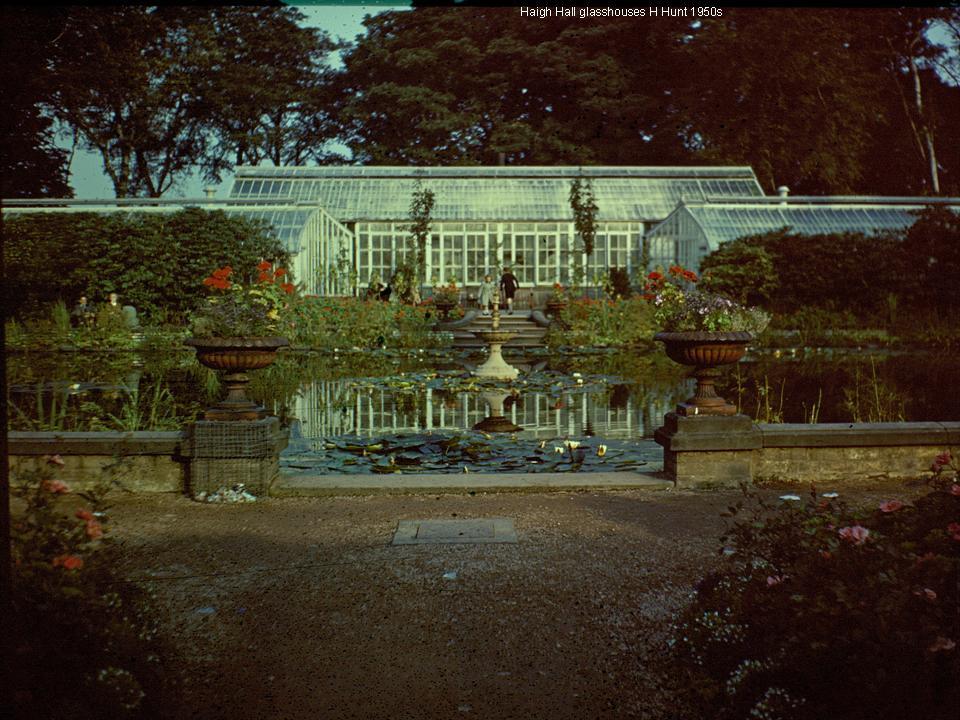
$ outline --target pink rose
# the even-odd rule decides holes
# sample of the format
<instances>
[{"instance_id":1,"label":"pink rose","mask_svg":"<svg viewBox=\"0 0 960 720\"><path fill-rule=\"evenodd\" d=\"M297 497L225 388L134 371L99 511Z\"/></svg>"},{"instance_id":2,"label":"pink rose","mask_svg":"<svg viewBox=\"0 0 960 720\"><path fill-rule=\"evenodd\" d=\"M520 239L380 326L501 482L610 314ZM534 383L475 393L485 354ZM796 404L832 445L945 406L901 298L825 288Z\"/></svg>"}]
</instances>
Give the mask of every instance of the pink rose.
<instances>
[{"instance_id":1,"label":"pink rose","mask_svg":"<svg viewBox=\"0 0 960 720\"><path fill-rule=\"evenodd\" d=\"M945 452L937 455L931 467L932 471L936 473L941 471L943 467L950 465L952 459L950 451Z\"/></svg>"},{"instance_id":2,"label":"pink rose","mask_svg":"<svg viewBox=\"0 0 960 720\"><path fill-rule=\"evenodd\" d=\"M957 644L951 639L940 636L938 636L934 642L929 648L929 652L948 651L953 650Z\"/></svg>"},{"instance_id":3,"label":"pink rose","mask_svg":"<svg viewBox=\"0 0 960 720\"><path fill-rule=\"evenodd\" d=\"M870 533L868 529L858 525L841 528L838 532L839 537L856 545L860 545L867 541Z\"/></svg>"},{"instance_id":4,"label":"pink rose","mask_svg":"<svg viewBox=\"0 0 960 720\"><path fill-rule=\"evenodd\" d=\"M923 597L932 602L937 599L937 593L933 590L928 588L924 588L921 592L921 590L914 591L914 595L919 597Z\"/></svg>"},{"instance_id":5,"label":"pink rose","mask_svg":"<svg viewBox=\"0 0 960 720\"><path fill-rule=\"evenodd\" d=\"M955 522L948 524L947 529L948 533L951 534L952 538L957 541L960 541L960 523Z\"/></svg>"},{"instance_id":6,"label":"pink rose","mask_svg":"<svg viewBox=\"0 0 960 720\"><path fill-rule=\"evenodd\" d=\"M103 534L102 527L98 521L94 519L86 522L86 534L92 539L99 539Z\"/></svg>"},{"instance_id":7,"label":"pink rose","mask_svg":"<svg viewBox=\"0 0 960 720\"><path fill-rule=\"evenodd\" d=\"M955 496L960 496L960 484L956 483L951 484L950 493L951 494Z\"/></svg>"},{"instance_id":8,"label":"pink rose","mask_svg":"<svg viewBox=\"0 0 960 720\"><path fill-rule=\"evenodd\" d=\"M767 576L766 581L768 587L772 587L781 584L786 578L785 576L776 576Z\"/></svg>"},{"instance_id":9,"label":"pink rose","mask_svg":"<svg viewBox=\"0 0 960 720\"><path fill-rule=\"evenodd\" d=\"M48 464L59 466L65 466L65 462L59 454L54 454L54 455L44 457Z\"/></svg>"},{"instance_id":10,"label":"pink rose","mask_svg":"<svg viewBox=\"0 0 960 720\"><path fill-rule=\"evenodd\" d=\"M890 513L898 511L904 507L904 503L898 500L892 500L880 504L879 508L882 512L886 513Z\"/></svg>"},{"instance_id":11,"label":"pink rose","mask_svg":"<svg viewBox=\"0 0 960 720\"><path fill-rule=\"evenodd\" d=\"M61 481L57 480L48 480L43 482L43 487L45 490L54 494L65 494L70 492L69 487Z\"/></svg>"}]
</instances>

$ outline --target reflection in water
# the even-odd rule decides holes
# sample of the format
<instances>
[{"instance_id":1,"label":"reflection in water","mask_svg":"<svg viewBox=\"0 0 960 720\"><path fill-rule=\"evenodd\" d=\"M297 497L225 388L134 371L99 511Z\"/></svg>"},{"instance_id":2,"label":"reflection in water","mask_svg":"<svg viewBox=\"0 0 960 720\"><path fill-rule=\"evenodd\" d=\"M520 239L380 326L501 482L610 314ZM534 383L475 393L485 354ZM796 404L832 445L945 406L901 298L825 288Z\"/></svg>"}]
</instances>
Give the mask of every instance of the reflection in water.
<instances>
[{"instance_id":1,"label":"reflection in water","mask_svg":"<svg viewBox=\"0 0 960 720\"><path fill-rule=\"evenodd\" d=\"M480 392L453 392L425 387L402 391L378 388L357 390L350 380L316 381L301 388L289 415L299 420L299 433L305 439L350 435L373 437L386 433L392 434L436 430L469 430L489 416L488 404ZM686 384L671 388L643 389L637 386L618 385L608 392L566 392L559 394L533 391L504 398L503 415L510 422L518 426L525 437L549 438L560 437L581 437L589 433L602 437L625 439L651 438L663 417L689 389Z\"/></svg>"}]
</instances>

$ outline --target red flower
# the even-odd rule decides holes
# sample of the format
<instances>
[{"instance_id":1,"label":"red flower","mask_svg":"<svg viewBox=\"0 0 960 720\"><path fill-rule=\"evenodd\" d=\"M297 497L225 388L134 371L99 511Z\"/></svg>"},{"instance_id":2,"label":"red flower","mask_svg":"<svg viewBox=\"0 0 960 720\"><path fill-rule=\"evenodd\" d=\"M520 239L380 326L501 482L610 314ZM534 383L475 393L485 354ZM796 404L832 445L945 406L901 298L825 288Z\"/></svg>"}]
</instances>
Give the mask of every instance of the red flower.
<instances>
[{"instance_id":1,"label":"red flower","mask_svg":"<svg viewBox=\"0 0 960 720\"><path fill-rule=\"evenodd\" d=\"M951 484L950 494L957 496L960 496L960 484L956 483Z\"/></svg>"},{"instance_id":2,"label":"red flower","mask_svg":"<svg viewBox=\"0 0 960 720\"><path fill-rule=\"evenodd\" d=\"M261 271L258 276L257 281L262 283L271 281L271 275L267 272Z\"/></svg>"},{"instance_id":3,"label":"red flower","mask_svg":"<svg viewBox=\"0 0 960 720\"><path fill-rule=\"evenodd\" d=\"M62 567L67 570L73 570L82 568L84 563L82 558L75 555L64 554L54 558L51 564L55 567Z\"/></svg>"},{"instance_id":4,"label":"red flower","mask_svg":"<svg viewBox=\"0 0 960 720\"><path fill-rule=\"evenodd\" d=\"M263 271L268 271L271 267L271 263L263 259L257 266L258 270Z\"/></svg>"},{"instance_id":5,"label":"red flower","mask_svg":"<svg viewBox=\"0 0 960 720\"><path fill-rule=\"evenodd\" d=\"M229 281L222 277L210 276L203 281L203 284L218 289L227 289L232 285Z\"/></svg>"},{"instance_id":6,"label":"red flower","mask_svg":"<svg viewBox=\"0 0 960 720\"><path fill-rule=\"evenodd\" d=\"M880 504L879 508L882 512L886 513L890 513L898 511L904 507L904 503L898 500L892 500Z\"/></svg>"},{"instance_id":7,"label":"red flower","mask_svg":"<svg viewBox=\"0 0 960 720\"><path fill-rule=\"evenodd\" d=\"M957 541L960 541L960 523L953 522L955 523L950 523L947 527L947 531L951 534L952 538Z\"/></svg>"},{"instance_id":8,"label":"red flower","mask_svg":"<svg viewBox=\"0 0 960 720\"><path fill-rule=\"evenodd\" d=\"M294 285L291 283L282 283L280 286L284 292L288 294L292 294L295 289Z\"/></svg>"},{"instance_id":9,"label":"red flower","mask_svg":"<svg viewBox=\"0 0 960 720\"><path fill-rule=\"evenodd\" d=\"M283 268L277 268L274 273L274 277L278 278L282 277L286 275L286 270Z\"/></svg>"},{"instance_id":10,"label":"red flower","mask_svg":"<svg viewBox=\"0 0 960 720\"><path fill-rule=\"evenodd\" d=\"M659 272L653 271L648 274L647 278L650 280L659 280L663 279L663 275Z\"/></svg>"},{"instance_id":11,"label":"red flower","mask_svg":"<svg viewBox=\"0 0 960 720\"><path fill-rule=\"evenodd\" d=\"M86 521L90 521L94 520L94 516L90 511L85 509L81 509L75 513L75 517Z\"/></svg>"},{"instance_id":12,"label":"red flower","mask_svg":"<svg viewBox=\"0 0 960 720\"><path fill-rule=\"evenodd\" d=\"M102 537L103 533L102 527L96 519L92 519L86 523L86 535L92 539L97 539Z\"/></svg>"}]
</instances>

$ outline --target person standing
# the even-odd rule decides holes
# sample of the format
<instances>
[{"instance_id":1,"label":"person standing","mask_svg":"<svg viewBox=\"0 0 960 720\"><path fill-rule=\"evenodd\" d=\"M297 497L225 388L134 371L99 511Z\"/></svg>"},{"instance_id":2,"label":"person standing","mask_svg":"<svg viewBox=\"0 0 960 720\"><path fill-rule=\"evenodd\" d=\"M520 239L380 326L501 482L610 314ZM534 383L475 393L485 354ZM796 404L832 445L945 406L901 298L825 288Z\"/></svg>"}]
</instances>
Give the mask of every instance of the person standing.
<instances>
[{"instance_id":1,"label":"person standing","mask_svg":"<svg viewBox=\"0 0 960 720\"><path fill-rule=\"evenodd\" d=\"M517 279L512 273L510 268L506 267L500 281L500 287L501 293L506 299L508 309L507 314L513 314L513 303L516 292L519 287L519 283Z\"/></svg>"},{"instance_id":2,"label":"person standing","mask_svg":"<svg viewBox=\"0 0 960 720\"><path fill-rule=\"evenodd\" d=\"M94 322L95 313L92 305L88 301L86 296L81 296L78 302L71 313L76 326L92 326Z\"/></svg>"},{"instance_id":3,"label":"person standing","mask_svg":"<svg viewBox=\"0 0 960 720\"><path fill-rule=\"evenodd\" d=\"M490 315L489 306L492 301L495 288L491 275L487 274L480 286L478 296L478 303L482 311L482 316Z\"/></svg>"}]
</instances>

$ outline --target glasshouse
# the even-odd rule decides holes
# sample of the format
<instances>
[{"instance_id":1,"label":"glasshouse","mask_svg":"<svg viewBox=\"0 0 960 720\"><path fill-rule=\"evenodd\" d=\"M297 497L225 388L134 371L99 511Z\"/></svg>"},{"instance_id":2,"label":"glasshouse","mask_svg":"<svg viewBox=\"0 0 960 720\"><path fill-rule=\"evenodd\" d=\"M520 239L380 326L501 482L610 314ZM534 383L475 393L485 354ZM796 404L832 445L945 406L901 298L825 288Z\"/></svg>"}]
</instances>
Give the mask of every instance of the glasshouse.
<instances>
[{"instance_id":1,"label":"glasshouse","mask_svg":"<svg viewBox=\"0 0 960 720\"><path fill-rule=\"evenodd\" d=\"M525 288L575 282L587 287L602 285L612 267L624 269L633 277L649 268L677 263L696 270L702 258L729 239L786 228L801 234L852 231L868 233L902 230L914 222L915 213L931 203L960 208L959 198L788 197L785 187L778 196L765 196L751 168L745 167L428 167L340 166L332 167L238 167L228 199L4 200L4 212L173 212L192 205L262 219L272 225L293 257L291 269L308 294L351 295L378 281L388 282L410 246L410 205L418 188L433 193L430 249L426 258L426 281L431 284L455 282L467 288L478 285L484 276L509 266ZM596 236L592 253L587 256L575 226L570 192L576 180L591 193L596 207Z\"/></svg>"},{"instance_id":2,"label":"glasshouse","mask_svg":"<svg viewBox=\"0 0 960 720\"><path fill-rule=\"evenodd\" d=\"M671 214L647 233L650 266L677 263L697 270L702 258L726 242L739 238L788 228L793 233L805 235L856 232L870 234L900 231L912 225L918 212L928 205L946 205L960 211L960 198L834 197L786 197L785 188L781 188L781 197L771 197L698 201L681 201Z\"/></svg>"},{"instance_id":3,"label":"glasshouse","mask_svg":"<svg viewBox=\"0 0 960 720\"><path fill-rule=\"evenodd\" d=\"M747 167L344 167L237 167L230 199L317 204L356 235L346 263L362 287L375 280L388 280L409 244L410 203L418 186L433 193L431 248L427 258L427 281L478 284L484 275L509 266L523 286L549 286L556 282L570 283L576 266L583 268L582 281L585 285L600 284L612 267L630 270L640 266L644 233L669 215L679 201L764 195L752 170ZM592 254L587 257L575 232L570 197L572 183L578 179L590 187L596 206L597 233Z\"/></svg>"}]
</instances>

